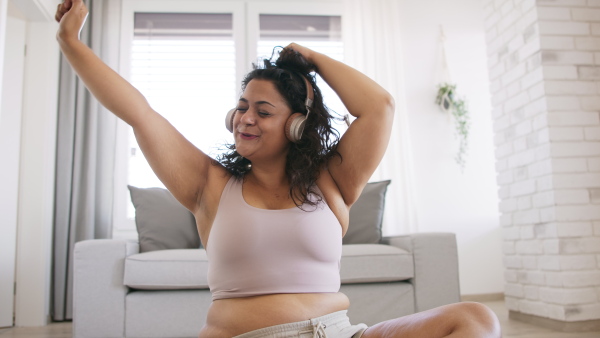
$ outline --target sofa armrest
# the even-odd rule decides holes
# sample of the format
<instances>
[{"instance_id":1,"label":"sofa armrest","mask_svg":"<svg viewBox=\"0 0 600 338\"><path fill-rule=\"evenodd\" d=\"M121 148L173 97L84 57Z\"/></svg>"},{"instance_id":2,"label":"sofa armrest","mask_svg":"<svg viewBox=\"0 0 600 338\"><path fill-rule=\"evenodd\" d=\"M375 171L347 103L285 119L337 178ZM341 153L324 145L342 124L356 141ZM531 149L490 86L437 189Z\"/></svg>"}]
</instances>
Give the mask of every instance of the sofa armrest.
<instances>
[{"instance_id":1,"label":"sofa armrest","mask_svg":"<svg viewBox=\"0 0 600 338\"><path fill-rule=\"evenodd\" d=\"M412 281L415 292L415 307L417 312L426 310L446 304L460 302L460 294L458 268L458 258L455 234L451 233L416 233L408 235L388 237L382 239L383 243L398 247L413 253L415 276Z\"/></svg>"},{"instance_id":2,"label":"sofa armrest","mask_svg":"<svg viewBox=\"0 0 600 338\"><path fill-rule=\"evenodd\" d=\"M122 240L87 240L75 243L74 256L73 314L73 332L75 338L92 337L124 337L125 329L125 299L128 289L124 284L124 263L126 257L139 252L139 246L137 242Z\"/></svg>"}]
</instances>

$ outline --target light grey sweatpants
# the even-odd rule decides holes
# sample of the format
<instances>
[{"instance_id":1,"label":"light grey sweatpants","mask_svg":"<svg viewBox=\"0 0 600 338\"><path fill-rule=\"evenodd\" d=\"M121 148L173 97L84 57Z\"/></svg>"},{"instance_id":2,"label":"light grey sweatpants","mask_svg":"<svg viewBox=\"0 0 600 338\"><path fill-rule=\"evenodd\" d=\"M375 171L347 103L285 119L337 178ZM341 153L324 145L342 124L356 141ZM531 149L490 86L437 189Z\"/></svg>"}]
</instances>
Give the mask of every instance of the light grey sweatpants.
<instances>
[{"instance_id":1,"label":"light grey sweatpants","mask_svg":"<svg viewBox=\"0 0 600 338\"><path fill-rule=\"evenodd\" d=\"M321 338L360 338L362 334L367 328L366 324L351 325L346 310L332 313L327 315L312 319L298 322L283 324L264 328L242 334L233 338L302 338L308 337Z\"/></svg>"}]
</instances>

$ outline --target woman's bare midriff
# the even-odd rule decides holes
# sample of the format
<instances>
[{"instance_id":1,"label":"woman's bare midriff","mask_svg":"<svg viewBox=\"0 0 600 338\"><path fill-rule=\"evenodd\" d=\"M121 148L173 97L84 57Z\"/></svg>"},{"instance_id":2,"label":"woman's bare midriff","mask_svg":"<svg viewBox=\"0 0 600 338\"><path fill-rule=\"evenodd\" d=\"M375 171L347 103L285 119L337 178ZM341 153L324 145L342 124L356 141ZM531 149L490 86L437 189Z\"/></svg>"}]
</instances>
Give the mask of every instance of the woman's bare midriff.
<instances>
[{"instance_id":1,"label":"woman's bare midriff","mask_svg":"<svg viewBox=\"0 0 600 338\"><path fill-rule=\"evenodd\" d=\"M199 338L228 338L258 329L276 325L301 321L319 317L331 313L348 309L349 305L349 300L347 296L341 293L313 293L309 294L279 294L227 299L215 300L209 308L205 326L200 331Z\"/></svg>"}]
</instances>

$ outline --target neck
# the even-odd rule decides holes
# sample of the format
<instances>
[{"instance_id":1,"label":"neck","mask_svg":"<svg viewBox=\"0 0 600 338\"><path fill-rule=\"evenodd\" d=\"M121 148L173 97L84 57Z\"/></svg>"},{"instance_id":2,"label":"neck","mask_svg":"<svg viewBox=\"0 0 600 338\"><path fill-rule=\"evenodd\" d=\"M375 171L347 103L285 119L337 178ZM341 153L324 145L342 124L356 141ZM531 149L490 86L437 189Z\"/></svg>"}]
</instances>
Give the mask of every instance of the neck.
<instances>
[{"instance_id":1,"label":"neck","mask_svg":"<svg viewBox=\"0 0 600 338\"><path fill-rule=\"evenodd\" d=\"M250 171L246 175L246 179L251 181L255 184L268 189L274 189L279 188L282 186L289 186L289 180L285 172L285 167L277 166L278 167L270 166L264 166L256 165L253 163Z\"/></svg>"}]
</instances>

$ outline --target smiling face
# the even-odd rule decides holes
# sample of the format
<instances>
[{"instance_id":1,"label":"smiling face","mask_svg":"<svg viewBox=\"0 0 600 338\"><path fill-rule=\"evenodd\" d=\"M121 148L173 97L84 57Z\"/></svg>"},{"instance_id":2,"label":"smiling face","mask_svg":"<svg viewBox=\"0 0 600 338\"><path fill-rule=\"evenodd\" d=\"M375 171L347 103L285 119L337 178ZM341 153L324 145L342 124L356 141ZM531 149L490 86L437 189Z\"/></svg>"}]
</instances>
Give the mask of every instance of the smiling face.
<instances>
[{"instance_id":1,"label":"smiling face","mask_svg":"<svg viewBox=\"0 0 600 338\"><path fill-rule=\"evenodd\" d=\"M261 160L270 160L280 158L285 158L290 144L285 135L284 129L286 121L291 114L291 110L288 104L270 80L254 79L248 83L242 96L239 101L233 122L235 144L237 152L254 163Z\"/></svg>"}]
</instances>

